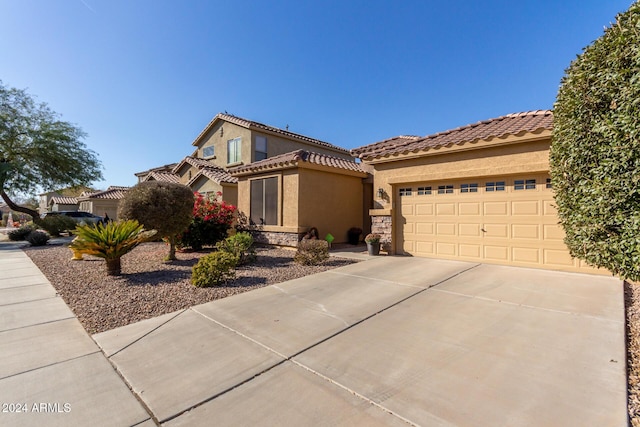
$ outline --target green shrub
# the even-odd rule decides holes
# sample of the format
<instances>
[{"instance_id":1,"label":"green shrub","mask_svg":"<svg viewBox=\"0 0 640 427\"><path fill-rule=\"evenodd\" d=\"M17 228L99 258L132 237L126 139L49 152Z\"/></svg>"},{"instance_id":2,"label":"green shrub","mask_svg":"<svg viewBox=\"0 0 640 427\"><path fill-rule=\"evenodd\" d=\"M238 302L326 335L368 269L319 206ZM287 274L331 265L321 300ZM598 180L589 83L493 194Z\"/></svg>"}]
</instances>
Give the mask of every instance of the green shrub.
<instances>
[{"instance_id":1,"label":"green shrub","mask_svg":"<svg viewBox=\"0 0 640 427\"><path fill-rule=\"evenodd\" d=\"M239 232L216 244L216 250L226 252L234 256L238 261L238 265L243 265L254 261L256 257L254 246L254 240L250 233L246 232Z\"/></svg>"},{"instance_id":2,"label":"green shrub","mask_svg":"<svg viewBox=\"0 0 640 427\"><path fill-rule=\"evenodd\" d=\"M24 225L22 226L9 232L8 234L9 240L14 241L24 241L29 233L31 233L34 229L35 228L29 225Z\"/></svg>"},{"instance_id":3,"label":"green shrub","mask_svg":"<svg viewBox=\"0 0 640 427\"><path fill-rule=\"evenodd\" d=\"M66 231L72 231L76 228L77 224L71 217L64 215L47 215L41 222L40 226L45 230L52 236L59 236L61 232Z\"/></svg>"},{"instance_id":4,"label":"green shrub","mask_svg":"<svg viewBox=\"0 0 640 427\"><path fill-rule=\"evenodd\" d=\"M73 250L86 254L96 256L105 259L108 275L119 275L121 272L121 257L128 253L141 243L147 240L151 237L156 234L156 230L144 231L142 225L135 220L111 222L106 224L98 223L97 226L89 225L80 225L76 229L77 238L68 246Z\"/></svg>"},{"instance_id":5,"label":"green shrub","mask_svg":"<svg viewBox=\"0 0 640 427\"><path fill-rule=\"evenodd\" d=\"M636 2L625 12L617 16L617 22L605 30L604 34L584 50L570 65L563 78L554 107L553 137L550 152L550 170L554 195L560 222L565 232L565 242L572 255L596 267L604 267L613 273L632 280L640 280L640 240L637 233L640 228L640 188L638 184L638 172L640 165L640 147L638 143L640 130L640 57L638 49L640 45L640 3Z\"/></svg>"},{"instance_id":6,"label":"green shrub","mask_svg":"<svg viewBox=\"0 0 640 427\"><path fill-rule=\"evenodd\" d=\"M35 230L26 235L26 240L33 246L42 246L46 245L50 238L48 234L42 231Z\"/></svg>"},{"instance_id":7,"label":"green shrub","mask_svg":"<svg viewBox=\"0 0 640 427\"><path fill-rule=\"evenodd\" d=\"M303 240L299 242L297 252L294 257L294 261L303 265L317 265L329 259L329 251L328 242L323 240Z\"/></svg>"},{"instance_id":8,"label":"green shrub","mask_svg":"<svg viewBox=\"0 0 640 427\"><path fill-rule=\"evenodd\" d=\"M218 286L227 281L235 278L235 269L238 259L233 255L224 251L220 251L201 257L197 264L193 268L191 282L197 287L205 287Z\"/></svg>"}]
</instances>

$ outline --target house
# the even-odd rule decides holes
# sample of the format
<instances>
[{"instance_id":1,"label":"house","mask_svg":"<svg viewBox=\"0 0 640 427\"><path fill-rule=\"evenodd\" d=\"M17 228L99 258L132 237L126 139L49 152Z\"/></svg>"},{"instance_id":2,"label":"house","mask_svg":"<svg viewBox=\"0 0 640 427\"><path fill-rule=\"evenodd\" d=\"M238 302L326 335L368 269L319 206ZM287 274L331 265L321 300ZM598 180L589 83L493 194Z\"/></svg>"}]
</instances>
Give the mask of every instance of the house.
<instances>
[{"instance_id":1,"label":"house","mask_svg":"<svg viewBox=\"0 0 640 427\"><path fill-rule=\"evenodd\" d=\"M70 197L58 195L52 195L49 199L48 211L78 211L78 199L74 197Z\"/></svg>"},{"instance_id":2,"label":"house","mask_svg":"<svg viewBox=\"0 0 640 427\"><path fill-rule=\"evenodd\" d=\"M78 198L79 206L79 210L89 212L101 216L108 215L110 219L117 220L117 213L120 200L124 198L129 187L117 186L109 186L107 190L91 192L85 192Z\"/></svg>"},{"instance_id":3,"label":"house","mask_svg":"<svg viewBox=\"0 0 640 427\"><path fill-rule=\"evenodd\" d=\"M258 242L296 247L302 236L312 227L316 227L322 239L328 234L334 235L336 243L347 241L347 230L352 227L364 227L363 206L367 206L365 194L371 195L364 190L373 188L366 181L369 175L362 167L353 160L305 150L296 150L230 169L229 173L238 179L238 210L246 215L249 220L255 238Z\"/></svg>"},{"instance_id":4,"label":"house","mask_svg":"<svg viewBox=\"0 0 640 427\"><path fill-rule=\"evenodd\" d=\"M188 186L194 191L207 195L222 194L222 198L229 203L237 206L240 202L238 176L230 173L230 169L236 169L299 150L353 162L353 158L347 150L323 141L303 135L228 114L219 113L215 116L192 142L195 149L193 153L174 165L168 165L135 174L140 182L151 180L178 182ZM244 180L251 174L246 170L240 173ZM362 218L357 222L362 225Z\"/></svg>"},{"instance_id":5,"label":"house","mask_svg":"<svg viewBox=\"0 0 640 427\"><path fill-rule=\"evenodd\" d=\"M572 259L563 241L564 235L555 210L549 170L549 149L551 141L553 113L545 110L511 114L423 137L399 136L351 150L365 164L373 168L374 207L370 211L373 231L382 235L385 249L391 254L397 254L592 273L599 272L577 259Z\"/></svg>"}]
</instances>

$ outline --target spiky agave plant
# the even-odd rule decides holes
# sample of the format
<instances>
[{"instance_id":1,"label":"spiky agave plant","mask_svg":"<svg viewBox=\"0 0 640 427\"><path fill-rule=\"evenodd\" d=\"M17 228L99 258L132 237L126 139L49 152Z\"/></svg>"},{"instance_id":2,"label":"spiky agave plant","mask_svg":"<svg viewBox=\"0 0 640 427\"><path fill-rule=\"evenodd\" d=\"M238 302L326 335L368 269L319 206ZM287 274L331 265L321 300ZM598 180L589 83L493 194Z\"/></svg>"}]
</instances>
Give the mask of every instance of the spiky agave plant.
<instances>
[{"instance_id":1,"label":"spiky agave plant","mask_svg":"<svg viewBox=\"0 0 640 427\"><path fill-rule=\"evenodd\" d=\"M125 221L111 222L104 225L100 223L96 226L92 225L80 225L73 232L78 236L69 246L71 249L76 250L88 255L92 255L106 259L107 275L119 275L121 272L121 257L128 253L138 245L156 234L156 230L145 231L142 225L135 220L129 220Z\"/></svg>"}]
</instances>

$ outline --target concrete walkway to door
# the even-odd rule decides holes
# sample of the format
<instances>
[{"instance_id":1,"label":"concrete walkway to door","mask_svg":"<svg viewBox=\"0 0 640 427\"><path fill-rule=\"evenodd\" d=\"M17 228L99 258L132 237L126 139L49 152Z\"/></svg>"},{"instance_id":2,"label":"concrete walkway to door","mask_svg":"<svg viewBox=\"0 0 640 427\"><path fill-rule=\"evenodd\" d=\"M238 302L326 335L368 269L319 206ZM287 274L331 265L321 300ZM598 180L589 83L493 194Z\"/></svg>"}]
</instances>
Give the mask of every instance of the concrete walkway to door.
<instances>
[{"instance_id":1,"label":"concrete walkway to door","mask_svg":"<svg viewBox=\"0 0 640 427\"><path fill-rule=\"evenodd\" d=\"M92 336L157 422L169 426L218 425L285 425L308 426L318 425L531 426L626 426L625 334L623 289L619 280L607 277L408 257L380 257L349 266L223 299Z\"/></svg>"}]
</instances>

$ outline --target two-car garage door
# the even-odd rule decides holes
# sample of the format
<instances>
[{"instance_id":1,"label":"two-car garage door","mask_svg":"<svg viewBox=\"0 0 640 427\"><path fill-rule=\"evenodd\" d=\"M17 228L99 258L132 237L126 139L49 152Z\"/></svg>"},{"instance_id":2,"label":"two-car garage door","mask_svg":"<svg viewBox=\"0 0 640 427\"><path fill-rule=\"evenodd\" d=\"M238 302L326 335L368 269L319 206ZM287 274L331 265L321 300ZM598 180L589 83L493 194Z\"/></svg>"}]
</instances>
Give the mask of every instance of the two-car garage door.
<instances>
[{"instance_id":1,"label":"two-car garage door","mask_svg":"<svg viewBox=\"0 0 640 427\"><path fill-rule=\"evenodd\" d=\"M526 176L507 176L399 185L395 191L399 201L396 218L398 242L397 251L412 255L453 259L572 271L596 272L580 261L571 258L563 241L564 234L558 222L548 175L530 175Z\"/></svg>"}]
</instances>

